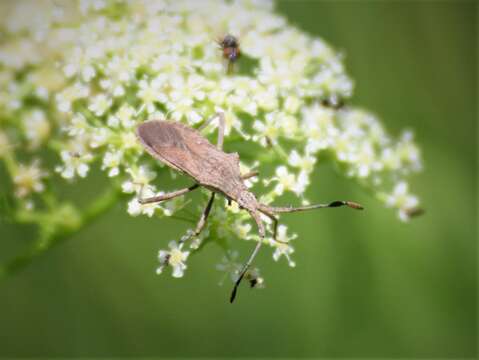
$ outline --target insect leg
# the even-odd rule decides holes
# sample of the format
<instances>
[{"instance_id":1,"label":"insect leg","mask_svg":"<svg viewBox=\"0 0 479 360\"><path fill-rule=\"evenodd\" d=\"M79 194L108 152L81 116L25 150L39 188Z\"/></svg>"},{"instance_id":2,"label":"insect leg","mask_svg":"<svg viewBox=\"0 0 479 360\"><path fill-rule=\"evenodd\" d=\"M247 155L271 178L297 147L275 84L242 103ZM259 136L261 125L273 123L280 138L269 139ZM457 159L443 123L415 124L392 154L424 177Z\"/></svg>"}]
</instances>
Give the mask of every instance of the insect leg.
<instances>
[{"instance_id":1,"label":"insect leg","mask_svg":"<svg viewBox=\"0 0 479 360\"><path fill-rule=\"evenodd\" d=\"M273 240L276 241L283 243L282 242L277 240L277 234L278 222L278 218L275 217L273 213L270 212L260 208L259 211L271 219L273 223Z\"/></svg>"},{"instance_id":2,"label":"insect leg","mask_svg":"<svg viewBox=\"0 0 479 360\"><path fill-rule=\"evenodd\" d=\"M146 204L151 203L160 202L172 199L179 196L183 195L196 189L200 186L199 184L195 184L191 186L190 187L171 192L165 194L147 198L141 199L143 198L139 198L138 201L141 204Z\"/></svg>"},{"instance_id":3,"label":"insect leg","mask_svg":"<svg viewBox=\"0 0 479 360\"><path fill-rule=\"evenodd\" d=\"M219 119L219 126L218 133L217 148L221 150L223 146L224 139L225 123L224 113L222 112L217 112L217 113L203 123L198 129L198 131L200 131L207 127L214 119L218 117Z\"/></svg>"},{"instance_id":4,"label":"insect leg","mask_svg":"<svg viewBox=\"0 0 479 360\"><path fill-rule=\"evenodd\" d=\"M138 201L141 204L145 204L164 201L183 195L196 189L201 186L198 184L191 185L193 186L168 193L161 195L156 196L142 199L143 198L139 198ZM250 172L243 175L242 176L243 179L247 179L258 175L258 172L253 171L255 172Z\"/></svg>"},{"instance_id":5,"label":"insect leg","mask_svg":"<svg viewBox=\"0 0 479 360\"><path fill-rule=\"evenodd\" d=\"M242 179L244 180L248 179L252 177L255 177L259 175L259 172L257 171L253 171L249 172L245 174L241 175Z\"/></svg>"},{"instance_id":6,"label":"insect leg","mask_svg":"<svg viewBox=\"0 0 479 360\"><path fill-rule=\"evenodd\" d=\"M267 211L263 208L259 208L259 211L270 218L272 220L273 224L273 240L276 242L284 244L287 244L288 242L281 241L277 239L277 234L278 226L279 222L277 217L272 213L268 211Z\"/></svg>"},{"instance_id":7,"label":"insect leg","mask_svg":"<svg viewBox=\"0 0 479 360\"><path fill-rule=\"evenodd\" d=\"M364 208L360 204L350 201L334 201L328 204L317 204L299 207L278 207L268 206L261 203L259 209L263 211L275 213L286 213L304 211L323 208L329 208L334 207L347 206L354 209L362 210Z\"/></svg>"},{"instance_id":8,"label":"insect leg","mask_svg":"<svg viewBox=\"0 0 479 360\"><path fill-rule=\"evenodd\" d=\"M224 138L225 126L225 122L224 113L222 112L217 113L217 114L219 118L218 138L217 143L217 148L221 150L222 150L223 146Z\"/></svg>"},{"instance_id":9,"label":"insect leg","mask_svg":"<svg viewBox=\"0 0 479 360\"><path fill-rule=\"evenodd\" d=\"M273 239L274 241L278 241L277 238L278 219L274 216L269 216L270 218L273 222Z\"/></svg>"},{"instance_id":10,"label":"insect leg","mask_svg":"<svg viewBox=\"0 0 479 360\"><path fill-rule=\"evenodd\" d=\"M243 267L241 271L237 280L236 281L230 297L230 303L233 303L234 299L235 299L238 287L250 266L260 249L264 239L265 235L265 229L260 217L259 213L251 211L250 214L258 225L259 235L260 235L260 239L257 243L252 253Z\"/></svg>"},{"instance_id":11,"label":"insect leg","mask_svg":"<svg viewBox=\"0 0 479 360\"><path fill-rule=\"evenodd\" d=\"M197 130L200 131L204 130L218 115L220 113L216 113L208 119L202 124L199 126Z\"/></svg>"},{"instance_id":12,"label":"insect leg","mask_svg":"<svg viewBox=\"0 0 479 360\"><path fill-rule=\"evenodd\" d=\"M211 210L215 197L215 193L213 191L212 193L206 207L205 208L202 214L194 231L194 236L198 236L201 232L206 224L207 219Z\"/></svg>"},{"instance_id":13,"label":"insect leg","mask_svg":"<svg viewBox=\"0 0 479 360\"><path fill-rule=\"evenodd\" d=\"M204 228L205 225L211 210L215 197L215 193L213 191L211 195L211 196L199 220L195 229L191 234L190 236L186 237L181 241L184 242L188 240L194 236L198 236ZM250 172L245 174L241 177L244 179L247 179L251 177L257 176L258 172Z\"/></svg>"}]
</instances>

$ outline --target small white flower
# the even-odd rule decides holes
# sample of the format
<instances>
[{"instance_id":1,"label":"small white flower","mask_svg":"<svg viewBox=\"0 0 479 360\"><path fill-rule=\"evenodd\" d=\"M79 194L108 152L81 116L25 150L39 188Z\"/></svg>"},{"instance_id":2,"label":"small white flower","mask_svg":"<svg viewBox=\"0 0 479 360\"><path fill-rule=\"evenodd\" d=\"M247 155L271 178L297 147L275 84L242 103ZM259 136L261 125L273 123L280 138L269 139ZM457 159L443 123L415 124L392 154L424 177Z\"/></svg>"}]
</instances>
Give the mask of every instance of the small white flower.
<instances>
[{"instance_id":1,"label":"small white flower","mask_svg":"<svg viewBox=\"0 0 479 360\"><path fill-rule=\"evenodd\" d=\"M172 275L173 277L178 278L183 277L184 272L187 267L185 263L190 253L189 251L182 251L182 244L178 244L176 241L171 241L168 246L169 246L170 250L160 250L158 258L161 265L157 269L157 274L161 274L166 266L170 266L173 268Z\"/></svg>"},{"instance_id":2,"label":"small white flower","mask_svg":"<svg viewBox=\"0 0 479 360\"><path fill-rule=\"evenodd\" d=\"M206 95L203 88L205 80L202 76L196 75L190 75L189 77L177 76L173 76L170 81L171 91L166 105L169 111L171 111L171 117L176 120L180 120L185 116L189 124L194 124L199 123L202 119L195 106L195 102L203 101L205 99Z\"/></svg>"},{"instance_id":3,"label":"small white flower","mask_svg":"<svg viewBox=\"0 0 479 360\"><path fill-rule=\"evenodd\" d=\"M296 266L295 262L291 260L290 255L294 252L294 248L288 243L297 237L295 234L291 236L287 236L287 227L284 225L279 225L277 232L277 242L272 239L269 244L275 248L273 255L273 260L278 261L283 255L287 260L290 267L294 267Z\"/></svg>"},{"instance_id":4,"label":"small white flower","mask_svg":"<svg viewBox=\"0 0 479 360\"><path fill-rule=\"evenodd\" d=\"M305 191L310 182L309 181L309 175L305 171L301 171L298 176L297 175L296 181L292 189L292 190L296 195L301 196Z\"/></svg>"},{"instance_id":5,"label":"small white flower","mask_svg":"<svg viewBox=\"0 0 479 360\"><path fill-rule=\"evenodd\" d=\"M253 124L253 128L258 134L253 136L253 140L259 141L262 146L266 146L270 144L276 145L278 142L278 138L281 133L281 128L277 121L274 113L268 113L265 117L265 121L263 122L259 120L255 120Z\"/></svg>"},{"instance_id":6,"label":"small white flower","mask_svg":"<svg viewBox=\"0 0 479 360\"><path fill-rule=\"evenodd\" d=\"M121 145L125 150L130 149L132 149L138 147L138 141L136 136L134 132L132 131L126 131L121 134Z\"/></svg>"},{"instance_id":7,"label":"small white flower","mask_svg":"<svg viewBox=\"0 0 479 360\"><path fill-rule=\"evenodd\" d=\"M273 179L277 181L277 185L275 186L274 191L277 195L282 195L284 191L291 190L295 188L296 183L296 179L294 174L289 173L289 172L286 166L279 166L276 170L276 175Z\"/></svg>"},{"instance_id":8,"label":"small white flower","mask_svg":"<svg viewBox=\"0 0 479 360\"><path fill-rule=\"evenodd\" d=\"M238 238L244 240L248 240L252 238L251 232L252 228L251 224L247 223L245 223L240 220L238 220L234 222L233 228Z\"/></svg>"},{"instance_id":9,"label":"small white flower","mask_svg":"<svg viewBox=\"0 0 479 360\"><path fill-rule=\"evenodd\" d=\"M75 114L72 118L70 124L67 125L66 129L69 135L73 137L81 135L84 135L90 128L89 124L85 118L82 114Z\"/></svg>"},{"instance_id":10,"label":"small white flower","mask_svg":"<svg viewBox=\"0 0 479 360\"><path fill-rule=\"evenodd\" d=\"M151 64L151 69L157 73L177 73L179 69L179 65L182 60L181 56L177 54L169 54L161 54L155 58Z\"/></svg>"},{"instance_id":11,"label":"small white flower","mask_svg":"<svg viewBox=\"0 0 479 360\"><path fill-rule=\"evenodd\" d=\"M316 158L307 153L303 156L300 155L297 151L298 150L293 150L290 154L289 159L288 157L288 162L291 166L296 167L307 173L309 173L313 170L315 162L316 162Z\"/></svg>"},{"instance_id":12,"label":"small white flower","mask_svg":"<svg viewBox=\"0 0 479 360\"><path fill-rule=\"evenodd\" d=\"M297 113L302 104L301 100L297 97L293 95L291 95L287 97L284 102L284 109L289 113L293 114Z\"/></svg>"},{"instance_id":13,"label":"small white flower","mask_svg":"<svg viewBox=\"0 0 479 360\"><path fill-rule=\"evenodd\" d=\"M220 285L222 285L226 276L229 276L230 280L234 283L237 279L238 275L242 268L242 264L237 261L239 255L238 251L228 250L225 255L222 259L221 262L216 265L217 270L225 273L220 282Z\"/></svg>"},{"instance_id":14,"label":"small white flower","mask_svg":"<svg viewBox=\"0 0 479 360\"><path fill-rule=\"evenodd\" d=\"M167 101L167 97L165 93L165 88L167 79L166 76L161 75L148 82L146 79L142 80L138 83L139 87L139 90L137 94L138 98L143 102L142 106L145 106L149 114L155 110L154 102L160 102L164 103Z\"/></svg>"},{"instance_id":15,"label":"small white flower","mask_svg":"<svg viewBox=\"0 0 479 360\"><path fill-rule=\"evenodd\" d=\"M260 62L260 68L258 72L258 78L261 83L269 85L276 89L280 89L283 91L301 83L304 79L304 70L306 66L306 59L299 55L293 57L289 60L278 59L273 60L268 57L262 58Z\"/></svg>"},{"instance_id":16,"label":"small white flower","mask_svg":"<svg viewBox=\"0 0 479 360\"><path fill-rule=\"evenodd\" d=\"M141 214L143 209L142 205L138 200L136 197L129 201L127 211L131 216L137 216Z\"/></svg>"},{"instance_id":17,"label":"small white flower","mask_svg":"<svg viewBox=\"0 0 479 360\"><path fill-rule=\"evenodd\" d=\"M33 110L25 115L23 118L23 124L25 131L26 136L29 141L32 148L36 148L44 142L48 138L51 129L50 124L46 118L45 113L40 110Z\"/></svg>"},{"instance_id":18,"label":"small white flower","mask_svg":"<svg viewBox=\"0 0 479 360\"><path fill-rule=\"evenodd\" d=\"M106 152L103 158L102 170L109 169L108 174L109 177L113 177L118 175L119 173L119 168L123 156L123 152L119 150L115 151L109 151Z\"/></svg>"},{"instance_id":19,"label":"small white flower","mask_svg":"<svg viewBox=\"0 0 479 360\"><path fill-rule=\"evenodd\" d=\"M277 109L279 104L278 97L277 89L271 86L270 88L260 87L261 91L254 92L253 98L258 107L266 111L273 111Z\"/></svg>"},{"instance_id":20,"label":"small white flower","mask_svg":"<svg viewBox=\"0 0 479 360\"><path fill-rule=\"evenodd\" d=\"M88 82L95 77L96 73L94 66L88 65L82 69L82 77L85 82Z\"/></svg>"},{"instance_id":21,"label":"small white flower","mask_svg":"<svg viewBox=\"0 0 479 360\"><path fill-rule=\"evenodd\" d=\"M42 179L47 176L47 172L41 169L39 165L39 161L35 160L29 165L19 164L18 168L16 169L13 177L13 181L15 186L15 195L20 198L23 198L30 194L35 192L38 193L44 191L45 187L43 183L42 184Z\"/></svg>"},{"instance_id":22,"label":"small white flower","mask_svg":"<svg viewBox=\"0 0 479 360\"><path fill-rule=\"evenodd\" d=\"M97 148L102 146L108 144L109 140L111 136L111 132L109 129L101 127L102 128L95 128L92 132L90 144L91 148Z\"/></svg>"},{"instance_id":23,"label":"small white flower","mask_svg":"<svg viewBox=\"0 0 479 360\"><path fill-rule=\"evenodd\" d=\"M66 76L70 78L78 74L80 74L82 78L85 82L89 82L96 75L96 71L94 67L89 63L92 59L88 56L89 54L83 49L79 47L75 47L71 52L71 56L69 58L69 62L63 67L63 71Z\"/></svg>"},{"instance_id":24,"label":"small white flower","mask_svg":"<svg viewBox=\"0 0 479 360\"><path fill-rule=\"evenodd\" d=\"M281 111L276 114L275 115L275 119L279 126L280 126L281 132L282 135L291 138L295 138L295 137L298 133L299 126L296 116Z\"/></svg>"},{"instance_id":25,"label":"small white flower","mask_svg":"<svg viewBox=\"0 0 479 360\"><path fill-rule=\"evenodd\" d=\"M333 148L336 154L337 159L342 162L346 162L355 156L356 149L356 145L354 141L349 136L349 134L345 133L341 133L334 139Z\"/></svg>"},{"instance_id":26,"label":"small white flower","mask_svg":"<svg viewBox=\"0 0 479 360\"><path fill-rule=\"evenodd\" d=\"M80 83L75 83L71 86L66 88L62 91L56 94L56 99L58 110L61 112L67 113L71 111L72 103L78 99L84 98L88 96L91 90L86 86Z\"/></svg>"},{"instance_id":27,"label":"small white flower","mask_svg":"<svg viewBox=\"0 0 479 360\"><path fill-rule=\"evenodd\" d=\"M136 121L135 123L136 112L134 108L127 104L123 104L115 114L116 115L110 115L107 121L108 126L113 128L117 128L121 124L122 128L129 129L135 127Z\"/></svg>"},{"instance_id":28,"label":"small white flower","mask_svg":"<svg viewBox=\"0 0 479 360\"><path fill-rule=\"evenodd\" d=\"M131 178L122 184L122 188L123 192L128 193L140 193L141 189L146 186L149 186L150 181L156 177L156 173L151 170L148 166L144 165L140 165L139 167L125 169L127 173L130 174Z\"/></svg>"},{"instance_id":29,"label":"small white flower","mask_svg":"<svg viewBox=\"0 0 479 360\"><path fill-rule=\"evenodd\" d=\"M89 153L72 152L64 149L61 153L61 157L63 162L63 166L58 166L54 169L60 173L63 178L67 179L71 179L77 174L82 178L86 177L89 170L89 166L88 164L94 157Z\"/></svg>"},{"instance_id":30,"label":"small white flower","mask_svg":"<svg viewBox=\"0 0 479 360\"><path fill-rule=\"evenodd\" d=\"M420 152L417 146L413 142L413 133L410 131L405 131L402 135L400 140L397 146L396 152L404 167L404 168L409 169L416 172L422 169L422 166Z\"/></svg>"},{"instance_id":31,"label":"small white flower","mask_svg":"<svg viewBox=\"0 0 479 360\"><path fill-rule=\"evenodd\" d=\"M101 88L109 92L113 97L117 98L121 97L125 95L125 89L123 85L121 84L115 83L113 79L109 78L110 79L104 79L100 80L100 84Z\"/></svg>"},{"instance_id":32,"label":"small white flower","mask_svg":"<svg viewBox=\"0 0 479 360\"><path fill-rule=\"evenodd\" d=\"M403 221L409 220L409 213L417 207L419 203L419 201L417 197L409 194L408 189L408 185L405 181L400 181L394 188L393 193L387 196L386 201L386 205L389 207L395 207L399 209L399 218Z\"/></svg>"},{"instance_id":33,"label":"small white flower","mask_svg":"<svg viewBox=\"0 0 479 360\"><path fill-rule=\"evenodd\" d=\"M139 199L135 197L128 203L127 212L132 216L138 216L142 214L144 214L148 216L148 217L152 217L154 213L156 208L158 208L158 204L153 203L151 204L140 204L138 200Z\"/></svg>"},{"instance_id":34,"label":"small white flower","mask_svg":"<svg viewBox=\"0 0 479 360\"><path fill-rule=\"evenodd\" d=\"M365 143L353 154L351 154L350 159L351 162L355 163L357 170L357 175L362 178L368 177L371 172L381 170L383 165L377 158L375 151L370 143Z\"/></svg>"},{"instance_id":35,"label":"small white flower","mask_svg":"<svg viewBox=\"0 0 479 360\"><path fill-rule=\"evenodd\" d=\"M141 189L136 197L130 200L127 211L131 216L137 216L143 214L149 216L147 217L152 217L157 209L161 206L157 203L140 204L139 198L144 199L155 196L156 194L151 186L146 187Z\"/></svg>"},{"instance_id":36,"label":"small white flower","mask_svg":"<svg viewBox=\"0 0 479 360\"><path fill-rule=\"evenodd\" d=\"M210 234L210 232L208 228L205 228L200 234L193 237L190 244L190 249L195 250L199 249L204 240L208 238ZM193 230L190 230L190 234L192 231ZM191 237L192 236L188 237L191 238Z\"/></svg>"},{"instance_id":37,"label":"small white flower","mask_svg":"<svg viewBox=\"0 0 479 360\"><path fill-rule=\"evenodd\" d=\"M120 121L117 116L111 115L110 115L107 120L107 125L112 128L117 128L119 126L120 122Z\"/></svg>"},{"instance_id":38,"label":"small white flower","mask_svg":"<svg viewBox=\"0 0 479 360\"><path fill-rule=\"evenodd\" d=\"M313 106L305 108L302 112L303 118L302 128L308 139L306 151L313 154L320 150L328 148L332 146L335 138L339 133L334 120L334 114L333 110L324 107L318 104L314 104Z\"/></svg>"},{"instance_id":39,"label":"small white flower","mask_svg":"<svg viewBox=\"0 0 479 360\"><path fill-rule=\"evenodd\" d=\"M102 116L110 107L112 103L112 100L105 95L103 94L99 94L93 98L89 106L88 105L89 110L93 112L96 116Z\"/></svg>"},{"instance_id":40,"label":"small white flower","mask_svg":"<svg viewBox=\"0 0 479 360\"><path fill-rule=\"evenodd\" d=\"M396 151L395 151L391 148L384 148L382 152L381 157L381 161L385 169L389 170L396 171L400 168L401 164L401 162L399 157Z\"/></svg>"},{"instance_id":41,"label":"small white flower","mask_svg":"<svg viewBox=\"0 0 479 360\"><path fill-rule=\"evenodd\" d=\"M132 60L126 56L115 56L105 65L105 79L101 80L100 84L104 90L109 90L112 95L116 97L122 97L125 93L125 89L124 85L128 84L132 79L138 65L136 61Z\"/></svg>"}]
</instances>

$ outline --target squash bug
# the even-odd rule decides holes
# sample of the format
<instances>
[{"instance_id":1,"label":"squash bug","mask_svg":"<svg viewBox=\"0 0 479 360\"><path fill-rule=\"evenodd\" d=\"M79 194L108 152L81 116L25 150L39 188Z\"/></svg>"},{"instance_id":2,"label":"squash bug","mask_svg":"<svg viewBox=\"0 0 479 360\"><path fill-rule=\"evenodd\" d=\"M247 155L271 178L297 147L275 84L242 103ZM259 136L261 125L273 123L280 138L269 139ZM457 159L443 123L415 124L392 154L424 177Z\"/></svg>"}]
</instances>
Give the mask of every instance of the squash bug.
<instances>
[{"instance_id":1,"label":"squash bug","mask_svg":"<svg viewBox=\"0 0 479 360\"><path fill-rule=\"evenodd\" d=\"M320 204L298 207L276 207L260 203L255 196L245 185L244 179L257 175L257 173L252 173L241 175L239 165L239 153L227 153L223 151L224 131L225 124L224 113L221 112L209 119L197 130L189 127L178 122L155 120L146 121L137 127L137 137L148 153L168 166L193 179L195 183L189 187L161 195L138 200L142 204L153 203L169 200L192 191L200 187L206 188L211 191L211 195L194 231L190 235L197 236L204 228L216 194L220 194L230 201L235 201L241 209L246 210L257 224L259 235L261 239L256 245L252 253L244 265L234 285L230 298L230 302L234 301L239 285L262 245L265 234L265 227L261 218L261 213L271 219L273 224L273 240L277 241L277 234L278 220L275 215L281 213L286 213L333 207L346 206L355 209L363 209L362 205L349 201L334 201L328 204ZM199 133L215 118L219 119L218 137L216 147Z\"/></svg>"}]
</instances>

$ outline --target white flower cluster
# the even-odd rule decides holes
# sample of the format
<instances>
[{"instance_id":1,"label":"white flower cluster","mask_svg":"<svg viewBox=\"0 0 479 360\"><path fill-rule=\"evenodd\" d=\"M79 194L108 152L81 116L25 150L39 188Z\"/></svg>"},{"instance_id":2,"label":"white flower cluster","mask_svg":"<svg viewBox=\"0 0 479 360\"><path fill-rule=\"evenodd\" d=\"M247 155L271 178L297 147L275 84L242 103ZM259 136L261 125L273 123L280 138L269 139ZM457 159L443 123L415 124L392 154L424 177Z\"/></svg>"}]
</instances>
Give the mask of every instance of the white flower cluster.
<instances>
[{"instance_id":1,"label":"white flower cluster","mask_svg":"<svg viewBox=\"0 0 479 360\"><path fill-rule=\"evenodd\" d=\"M274 13L272 2L265 0L206 1L182 0L85 0L62 2L52 0L1 2L0 45L0 155L6 161L20 200L45 190L44 181L55 173L67 180L87 177L93 163L97 163L108 177L120 180L123 192L133 195L126 210L132 215L172 215L186 204L182 198L159 204L140 205L138 198L160 194L161 184L153 183L156 173L167 170L145 154L135 137L135 127L150 118L165 118L196 126L219 110L225 111L226 127L225 149L230 141L241 141L253 148L263 148L276 167L272 174L262 173L263 182L247 181L250 186L265 186L263 200L270 201L287 192L292 192L306 202L304 196L319 153L327 153L343 174L359 181L388 206L398 209L400 218L406 221L418 206L418 200L408 193L407 176L421 169L420 153L408 131L397 140L388 135L376 116L360 109L341 105L352 95L353 83L345 72L340 54L322 40L308 35L288 24L286 19ZM222 203L214 208L205 233L221 237L259 240L247 216L239 214L233 204L225 208ZM232 72L228 73L216 39L227 34L238 36L242 55ZM189 252L182 251L183 242L170 245L170 251L160 251L160 272L166 264L173 266L173 276L182 277ZM42 145L54 152L59 160L53 171L40 168L36 160L28 167L15 162L15 155L22 152L34 157ZM267 241L274 249L274 260L284 256L290 265L295 266L289 255L293 252L286 226L279 226L280 242ZM192 251L200 246L201 239L191 243ZM259 150L251 150L250 158L254 159ZM256 162L241 166L261 166Z\"/></svg>"}]
</instances>

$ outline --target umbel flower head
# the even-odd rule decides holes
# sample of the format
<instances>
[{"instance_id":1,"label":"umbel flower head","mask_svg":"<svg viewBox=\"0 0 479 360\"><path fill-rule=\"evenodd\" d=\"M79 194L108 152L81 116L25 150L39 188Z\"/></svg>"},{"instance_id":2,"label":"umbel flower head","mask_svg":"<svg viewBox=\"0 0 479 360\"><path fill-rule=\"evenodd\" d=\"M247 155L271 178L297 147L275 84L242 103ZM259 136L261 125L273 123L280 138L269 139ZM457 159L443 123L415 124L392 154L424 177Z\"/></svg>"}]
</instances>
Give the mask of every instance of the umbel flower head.
<instances>
[{"instance_id":1,"label":"umbel flower head","mask_svg":"<svg viewBox=\"0 0 479 360\"><path fill-rule=\"evenodd\" d=\"M396 138L388 134L377 117L368 111L346 105L353 92L353 82L345 71L341 55L322 39L308 35L288 23L285 18L275 13L272 2L265 0L208 1L166 0L82 0L76 1L32 0L1 3L0 48L0 154L12 179L18 206L29 204L28 209L45 209L53 197L58 197L48 182L57 177L69 182L88 177L94 165L100 169L113 185L131 197L125 209L132 215L171 216L181 211L186 201L180 198L168 203L140 205L138 197L158 195L163 185L154 176L162 171L177 176L147 156L135 138L135 127L147 119L170 119L195 127L220 110L226 114L225 148L231 140L244 142L248 161L241 163L242 171L259 166L257 154L266 152L275 169L270 173L262 173L263 182L248 181L248 186L262 187L262 201L270 202L286 193L292 193L306 203L305 193L320 154L329 154L321 158L335 163L339 172L360 184L388 207L396 208L401 220L408 220L419 205L417 198L409 192L408 177L422 168L420 153L409 130ZM178 243L170 243L170 250L160 252L160 273L165 266L173 266L173 277L183 277L190 248L192 255L202 247L202 242L220 240L233 248L233 239L258 240L255 230L235 204L215 205L205 231L197 239L189 233ZM229 73L216 39L230 33L239 39L242 54ZM283 258L293 267L291 240L295 238L283 224L279 229L283 242L265 241L271 245L274 261ZM57 162L49 167L39 158L53 155ZM215 130L208 126L203 135L210 136ZM19 157L31 160L19 162Z\"/></svg>"}]
</instances>

